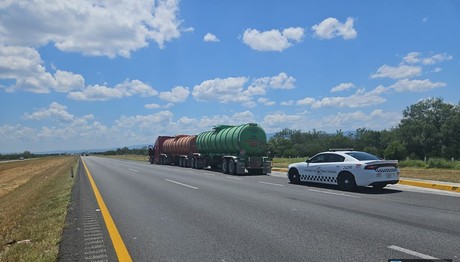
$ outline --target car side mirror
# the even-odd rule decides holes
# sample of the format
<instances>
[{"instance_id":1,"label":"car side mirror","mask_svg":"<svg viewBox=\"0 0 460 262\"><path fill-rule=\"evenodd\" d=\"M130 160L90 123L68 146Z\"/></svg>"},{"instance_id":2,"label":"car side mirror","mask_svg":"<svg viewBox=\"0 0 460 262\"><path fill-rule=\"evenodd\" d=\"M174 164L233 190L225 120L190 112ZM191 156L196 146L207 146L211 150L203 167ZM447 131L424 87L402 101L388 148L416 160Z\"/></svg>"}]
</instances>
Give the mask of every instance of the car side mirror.
<instances>
[{"instance_id":1,"label":"car side mirror","mask_svg":"<svg viewBox=\"0 0 460 262\"><path fill-rule=\"evenodd\" d=\"M309 159L308 159L304 162L309 163L312 161Z\"/></svg>"}]
</instances>

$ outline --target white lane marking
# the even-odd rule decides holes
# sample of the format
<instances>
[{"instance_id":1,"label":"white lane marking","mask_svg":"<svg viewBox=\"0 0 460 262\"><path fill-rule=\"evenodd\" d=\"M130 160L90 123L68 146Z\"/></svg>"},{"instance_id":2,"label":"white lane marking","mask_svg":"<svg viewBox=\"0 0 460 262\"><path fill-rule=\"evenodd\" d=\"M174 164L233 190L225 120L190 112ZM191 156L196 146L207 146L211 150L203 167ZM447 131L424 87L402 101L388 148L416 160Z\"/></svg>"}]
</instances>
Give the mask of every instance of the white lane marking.
<instances>
[{"instance_id":1,"label":"white lane marking","mask_svg":"<svg viewBox=\"0 0 460 262\"><path fill-rule=\"evenodd\" d=\"M242 180L242 179L237 177L227 176L227 178L238 180Z\"/></svg>"},{"instance_id":2,"label":"white lane marking","mask_svg":"<svg viewBox=\"0 0 460 262\"><path fill-rule=\"evenodd\" d=\"M349 195L342 193L338 193L326 191L311 189L307 189L310 191L322 193L328 194L335 195L343 196L353 198L362 198L360 197Z\"/></svg>"},{"instance_id":3,"label":"white lane marking","mask_svg":"<svg viewBox=\"0 0 460 262\"><path fill-rule=\"evenodd\" d=\"M139 172L139 171L135 169L129 168L129 170L135 172Z\"/></svg>"},{"instance_id":4,"label":"white lane marking","mask_svg":"<svg viewBox=\"0 0 460 262\"><path fill-rule=\"evenodd\" d=\"M270 185L284 187L284 185L280 184L273 183L261 181L258 181L258 183Z\"/></svg>"},{"instance_id":5,"label":"white lane marking","mask_svg":"<svg viewBox=\"0 0 460 262\"><path fill-rule=\"evenodd\" d=\"M186 187L194 189L197 189L195 190L199 189L199 188L189 185L185 184L175 181L167 179L164 180L175 184L176 184Z\"/></svg>"},{"instance_id":6,"label":"white lane marking","mask_svg":"<svg viewBox=\"0 0 460 262\"><path fill-rule=\"evenodd\" d=\"M388 248L398 251L414 256L424 259L434 260L438 260L440 259L431 256L414 251L397 246L391 245L393 246L388 246Z\"/></svg>"},{"instance_id":7,"label":"white lane marking","mask_svg":"<svg viewBox=\"0 0 460 262\"><path fill-rule=\"evenodd\" d=\"M189 170L188 172L190 173L204 175L211 176L215 176L215 174L206 172L198 172L194 170Z\"/></svg>"}]
</instances>

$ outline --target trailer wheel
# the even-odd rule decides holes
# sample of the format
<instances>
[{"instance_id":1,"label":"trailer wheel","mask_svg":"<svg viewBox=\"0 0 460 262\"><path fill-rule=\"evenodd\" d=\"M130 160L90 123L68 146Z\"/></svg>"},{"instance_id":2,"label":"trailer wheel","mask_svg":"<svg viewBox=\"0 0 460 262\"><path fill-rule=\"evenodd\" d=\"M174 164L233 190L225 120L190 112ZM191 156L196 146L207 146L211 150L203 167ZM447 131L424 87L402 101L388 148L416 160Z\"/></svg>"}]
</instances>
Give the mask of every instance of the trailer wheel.
<instances>
[{"instance_id":1,"label":"trailer wheel","mask_svg":"<svg viewBox=\"0 0 460 262\"><path fill-rule=\"evenodd\" d=\"M229 172L229 163L227 159L223 159L222 167L222 171L224 174L228 174Z\"/></svg>"},{"instance_id":2,"label":"trailer wheel","mask_svg":"<svg viewBox=\"0 0 460 262\"><path fill-rule=\"evenodd\" d=\"M236 173L236 165L233 159L232 158L229 162L229 168L228 166L229 172L227 172L231 175L235 175Z\"/></svg>"}]
</instances>

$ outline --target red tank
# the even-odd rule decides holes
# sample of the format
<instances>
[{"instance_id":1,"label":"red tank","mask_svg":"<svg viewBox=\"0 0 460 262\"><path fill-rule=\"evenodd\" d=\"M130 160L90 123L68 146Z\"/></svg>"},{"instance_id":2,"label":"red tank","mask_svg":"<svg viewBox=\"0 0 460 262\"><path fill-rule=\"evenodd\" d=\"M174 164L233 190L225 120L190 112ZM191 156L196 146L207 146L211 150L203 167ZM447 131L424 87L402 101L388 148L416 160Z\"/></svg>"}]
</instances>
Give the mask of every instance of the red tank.
<instances>
[{"instance_id":1,"label":"red tank","mask_svg":"<svg viewBox=\"0 0 460 262\"><path fill-rule=\"evenodd\" d=\"M196 152L196 136L184 135L180 135L173 138L170 138L164 141L163 145L163 149L164 153L168 154L179 155L185 155L190 154Z\"/></svg>"},{"instance_id":2,"label":"red tank","mask_svg":"<svg viewBox=\"0 0 460 262\"><path fill-rule=\"evenodd\" d=\"M191 159L192 154L196 152L196 135L179 135L174 137L167 137L162 143L161 149L159 151L160 159L162 155L163 160L159 159L158 163L159 162L162 164L173 164L181 166L189 166L191 163L187 160Z\"/></svg>"}]
</instances>

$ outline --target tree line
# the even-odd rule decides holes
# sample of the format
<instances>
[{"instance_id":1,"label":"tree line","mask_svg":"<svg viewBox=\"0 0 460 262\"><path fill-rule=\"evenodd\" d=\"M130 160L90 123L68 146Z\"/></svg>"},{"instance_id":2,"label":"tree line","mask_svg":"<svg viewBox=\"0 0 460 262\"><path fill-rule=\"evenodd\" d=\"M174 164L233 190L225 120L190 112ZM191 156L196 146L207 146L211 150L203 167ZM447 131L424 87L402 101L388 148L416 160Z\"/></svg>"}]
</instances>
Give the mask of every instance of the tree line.
<instances>
[{"instance_id":1,"label":"tree line","mask_svg":"<svg viewBox=\"0 0 460 262\"><path fill-rule=\"evenodd\" d=\"M387 130L376 131L364 128L360 128L353 132L345 132L338 130L333 134L315 130L305 132L300 130L285 129L275 134L268 142L268 149L272 157L308 157L322 151L326 151L332 148L351 148L371 153L389 159L403 160L408 158L413 159L437 158L460 159L460 102L456 105L444 102L442 98L429 98L407 107L403 112L403 118L397 126Z\"/></svg>"},{"instance_id":2,"label":"tree line","mask_svg":"<svg viewBox=\"0 0 460 262\"><path fill-rule=\"evenodd\" d=\"M103 152L95 153L91 153L91 154L110 155L148 155L148 150L147 146L143 146L145 147L139 148L130 149L127 147L119 148L115 150L111 150Z\"/></svg>"},{"instance_id":3,"label":"tree line","mask_svg":"<svg viewBox=\"0 0 460 262\"><path fill-rule=\"evenodd\" d=\"M0 154L0 160L9 160L28 159L45 157L52 156L59 156L64 154L38 154L32 153L29 151L25 151L22 153L3 154Z\"/></svg>"}]
</instances>

